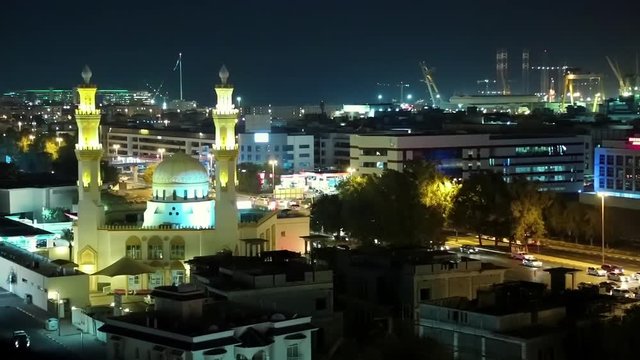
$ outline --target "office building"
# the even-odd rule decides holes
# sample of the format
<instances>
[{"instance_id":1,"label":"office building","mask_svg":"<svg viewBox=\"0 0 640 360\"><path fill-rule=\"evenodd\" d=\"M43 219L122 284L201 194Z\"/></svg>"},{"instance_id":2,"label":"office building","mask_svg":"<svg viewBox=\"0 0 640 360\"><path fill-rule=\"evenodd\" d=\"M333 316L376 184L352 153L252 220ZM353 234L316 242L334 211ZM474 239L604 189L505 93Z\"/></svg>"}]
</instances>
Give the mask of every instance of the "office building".
<instances>
[{"instance_id":1,"label":"office building","mask_svg":"<svg viewBox=\"0 0 640 360\"><path fill-rule=\"evenodd\" d=\"M277 166L285 172L296 172L313 170L314 162L314 136L306 134L297 134L275 133L262 132L260 133L246 133L238 134L238 141L240 153L238 163L251 163L259 165L265 165L271 160L275 160L279 163Z\"/></svg>"},{"instance_id":2,"label":"office building","mask_svg":"<svg viewBox=\"0 0 640 360\"><path fill-rule=\"evenodd\" d=\"M562 192L578 192L584 187L584 173L591 165L591 142L589 136L577 135L539 135L445 134L397 134L375 134L351 135L351 166L358 174L380 174L386 169L402 171L406 163L415 160L433 161L441 172L454 178L465 179L474 171L489 170L503 175L505 181L510 182L515 177L521 176L531 181L538 181L542 190Z\"/></svg>"}]
</instances>

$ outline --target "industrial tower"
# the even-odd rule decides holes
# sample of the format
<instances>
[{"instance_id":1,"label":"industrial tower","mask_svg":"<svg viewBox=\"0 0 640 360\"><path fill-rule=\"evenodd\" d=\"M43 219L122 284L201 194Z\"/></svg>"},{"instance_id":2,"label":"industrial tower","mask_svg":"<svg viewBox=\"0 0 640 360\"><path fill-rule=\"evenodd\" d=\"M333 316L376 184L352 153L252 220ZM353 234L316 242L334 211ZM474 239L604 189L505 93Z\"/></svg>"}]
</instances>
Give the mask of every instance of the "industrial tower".
<instances>
[{"instance_id":1,"label":"industrial tower","mask_svg":"<svg viewBox=\"0 0 640 360\"><path fill-rule=\"evenodd\" d=\"M229 73L224 64L218 73L222 83L216 85L217 104L213 112L213 117L216 133L216 141L213 152L216 162L216 201L215 205L216 219L216 233L220 234L220 239L238 239L238 215L236 199L236 165L238 154L238 148L235 135L235 127L239 110L234 107L232 97L234 88L228 81Z\"/></svg>"},{"instance_id":2,"label":"industrial tower","mask_svg":"<svg viewBox=\"0 0 640 360\"><path fill-rule=\"evenodd\" d=\"M79 104L75 114L78 131L78 138L75 151L78 162L78 212L79 216L75 233L74 261L79 264L82 271L91 273L97 270L97 242L96 229L104 224L104 210L101 200L100 188L102 184L100 176L100 163L103 153L103 149L99 139L100 110L96 109L95 98L97 87L89 82L93 73L86 65L81 73L85 83L78 85Z\"/></svg>"},{"instance_id":3,"label":"industrial tower","mask_svg":"<svg viewBox=\"0 0 640 360\"><path fill-rule=\"evenodd\" d=\"M522 53L522 94L529 94L530 90L529 86L530 76L530 54L528 49L524 49Z\"/></svg>"},{"instance_id":4,"label":"industrial tower","mask_svg":"<svg viewBox=\"0 0 640 360\"><path fill-rule=\"evenodd\" d=\"M510 94L508 75L508 54L506 49L498 49L496 55L496 63L497 77L498 85L501 86L500 91L504 96Z\"/></svg>"}]
</instances>

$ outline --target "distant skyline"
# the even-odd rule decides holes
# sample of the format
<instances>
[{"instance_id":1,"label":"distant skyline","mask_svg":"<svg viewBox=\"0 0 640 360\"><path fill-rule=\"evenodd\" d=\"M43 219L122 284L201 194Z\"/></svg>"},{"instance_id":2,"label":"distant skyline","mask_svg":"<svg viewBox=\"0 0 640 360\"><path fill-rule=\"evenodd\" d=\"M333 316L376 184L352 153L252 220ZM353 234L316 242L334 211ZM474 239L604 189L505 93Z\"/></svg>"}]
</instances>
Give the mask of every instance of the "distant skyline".
<instances>
[{"instance_id":1,"label":"distant skyline","mask_svg":"<svg viewBox=\"0 0 640 360\"><path fill-rule=\"evenodd\" d=\"M559 0L552 3L528 2L524 4L511 0L458 0L454 2L357 0L263 0L195 1L113 1L96 3L73 0L62 1L8 0L0 13L0 91L34 88L70 88L81 82L80 72L86 63L92 68L95 82L102 88L148 89L146 83L154 88L164 82L163 91L173 98L179 98L178 73L172 71L179 52L183 53L185 98L210 106L215 100L213 89L220 66L225 63L231 73L230 80L245 105L337 103L377 101L377 94L384 95L383 101L400 94L395 84L402 82L412 84L405 92L424 99L426 92L417 63L423 60L436 69L435 80L444 96L476 92L476 80L495 77L495 52L499 47L509 50L510 77L514 89L519 89L522 48L530 48L532 65L540 65L543 49L549 49L550 65L569 65L604 74L606 88L611 96L617 83L604 57L608 55L617 59L624 71L634 71L636 54L640 49L635 38L638 32L636 16L640 11L640 2L629 0L610 5L594 0ZM530 83L534 90L539 86L538 76L532 72ZM381 88L378 83L391 84Z\"/></svg>"}]
</instances>

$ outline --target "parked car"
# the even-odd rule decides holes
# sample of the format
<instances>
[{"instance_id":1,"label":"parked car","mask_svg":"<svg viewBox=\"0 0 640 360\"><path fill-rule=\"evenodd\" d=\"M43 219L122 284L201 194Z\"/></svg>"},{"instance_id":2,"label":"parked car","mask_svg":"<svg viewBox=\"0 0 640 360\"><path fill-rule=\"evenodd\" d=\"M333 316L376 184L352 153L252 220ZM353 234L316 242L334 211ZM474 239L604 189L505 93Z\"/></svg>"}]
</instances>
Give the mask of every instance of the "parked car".
<instances>
[{"instance_id":1,"label":"parked car","mask_svg":"<svg viewBox=\"0 0 640 360\"><path fill-rule=\"evenodd\" d=\"M605 270L596 268L594 267L588 267L587 270L587 274L593 276L603 277L607 275L607 273Z\"/></svg>"},{"instance_id":2,"label":"parked car","mask_svg":"<svg viewBox=\"0 0 640 360\"><path fill-rule=\"evenodd\" d=\"M607 279L619 282L629 282L630 280L631 279L627 276L620 274L622 273L609 272L607 275Z\"/></svg>"},{"instance_id":3,"label":"parked car","mask_svg":"<svg viewBox=\"0 0 640 360\"><path fill-rule=\"evenodd\" d=\"M28 334L24 331L23 330L13 331L12 342L12 343L15 349L20 350L26 350L30 348L30 338Z\"/></svg>"},{"instance_id":4,"label":"parked car","mask_svg":"<svg viewBox=\"0 0 640 360\"><path fill-rule=\"evenodd\" d=\"M614 297L629 298L635 298L635 294L631 291L628 289L619 288L615 288L612 290L612 294Z\"/></svg>"},{"instance_id":5,"label":"parked car","mask_svg":"<svg viewBox=\"0 0 640 360\"><path fill-rule=\"evenodd\" d=\"M528 254L525 252L514 252L516 253L512 253L511 256L514 259L519 260L523 260Z\"/></svg>"},{"instance_id":6,"label":"parked car","mask_svg":"<svg viewBox=\"0 0 640 360\"><path fill-rule=\"evenodd\" d=\"M611 295L613 289L617 287L617 283L610 281L603 281L598 284L600 290L599 292L600 294L604 294Z\"/></svg>"},{"instance_id":7,"label":"parked car","mask_svg":"<svg viewBox=\"0 0 640 360\"><path fill-rule=\"evenodd\" d=\"M580 282L577 286L578 289L581 290L589 290L594 289L597 291L598 287L599 289L598 285L594 284L590 282Z\"/></svg>"},{"instance_id":8,"label":"parked car","mask_svg":"<svg viewBox=\"0 0 640 360\"><path fill-rule=\"evenodd\" d=\"M460 248L460 252L470 254L474 254L478 253L478 249L475 247L471 245L462 245Z\"/></svg>"},{"instance_id":9,"label":"parked car","mask_svg":"<svg viewBox=\"0 0 640 360\"><path fill-rule=\"evenodd\" d=\"M624 272L623 268L619 266L608 264L604 264L600 267L608 273L612 273L610 272L621 274L625 273Z\"/></svg>"},{"instance_id":10,"label":"parked car","mask_svg":"<svg viewBox=\"0 0 640 360\"><path fill-rule=\"evenodd\" d=\"M537 268L542 267L542 262L534 257L532 256L526 256L522 261L522 263L524 266Z\"/></svg>"}]
</instances>

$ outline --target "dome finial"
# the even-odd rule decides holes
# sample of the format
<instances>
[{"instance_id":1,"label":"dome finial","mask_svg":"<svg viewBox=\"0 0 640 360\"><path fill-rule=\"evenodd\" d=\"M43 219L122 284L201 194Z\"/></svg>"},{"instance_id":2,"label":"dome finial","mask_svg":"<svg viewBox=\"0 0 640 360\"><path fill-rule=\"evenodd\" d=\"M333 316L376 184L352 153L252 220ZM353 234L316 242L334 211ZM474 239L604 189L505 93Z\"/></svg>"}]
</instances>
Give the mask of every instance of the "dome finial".
<instances>
[{"instance_id":1,"label":"dome finial","mask_svg":"<svg viewBox=\"0 0 640 360\"><path fill-rule=\"evenodd\" d=\"M90 84L90 80L92 76L92 72L88 65L85 65L81 74L85 83L86 84Z\"/></svg>"},{"instance_id":2,"label":"dome finial","mask_svg":"<svg viewBox=\"0 0 640 360\"><path fill-rule=\"evenodd\" d=\"M219 76L223 85L227 84L227 81L229 76L229 72L224 64L223 64L219 72Z\"/></svg>"}]
</instances>

